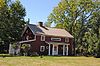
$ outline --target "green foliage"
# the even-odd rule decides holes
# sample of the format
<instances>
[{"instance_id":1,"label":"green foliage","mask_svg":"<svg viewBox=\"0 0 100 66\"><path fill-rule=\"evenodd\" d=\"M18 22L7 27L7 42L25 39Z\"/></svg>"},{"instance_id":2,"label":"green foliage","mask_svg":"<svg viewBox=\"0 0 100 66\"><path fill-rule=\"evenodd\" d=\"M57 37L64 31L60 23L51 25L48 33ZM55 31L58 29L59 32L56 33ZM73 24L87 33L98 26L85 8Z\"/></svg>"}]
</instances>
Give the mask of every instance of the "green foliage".
<instances>
[{"instance_id":1,"label":"green foliage","mask_svg":"<svg viewBox=\"0 0 100 66\"><path fill-rule=\"evenodd\" d=\"M30 45L28 44L22 44L21 49L21 51L22 55L27 56L28 54L29 49L30 51Z\"/></svg>"},{"instance_id":2,"label":"green foliage","mask_svg":"<svg viewBox=\"0 0 100 66\"><path fill-rule=\"evenodd\" d=\"M49 25L53 23L54 23L57 25L54 27L59 28L63 28L70 32L74 37L74 42L77 50L75 51L79 51L77 52L82 54L82 55L86 54L84 55L90 54L88 55L92 55L96 54L97 48L98 50L98 45L100 42L100 2L96 1L88 0L76 0L78 1L74 0L61 0L61 2L59 2L58 6L54 8L53 12L48 16L48 20L47 24L49 24Z\"/></svg>"},{"instance_id":3,"label":"green foliage","mask_svg":"<svg viewBox=\"0 0 100 66\"><path fill-rule=\"evenodd\" d=\"M13 43L12 46L15 50L19 47L16 43Z\"/></svg>"},{"instance_id":4,"label":"green foliage","mask_svg":"<svg viewBox=\"0 0 100 66\"><path fill-rule=\"evenodd\" d=\"M1 34L0 32L0 38L4 43L6 47L5 47L7 51L9 45L11 42L15 42L19 40L20 40L22 31L23 28L25 23L24 18L26 14L25 9L20 2L21 1L15 0L17 1L13 2L10 0L0 0L0 3L3 3L1 4L0 5L0 30ZM1 46L2 44L3 43L0 44ZM2 48L1 50L3 50Z\"/></svg>"},{"instance_id":5,"label":"green foliage","mask_svg":"<svg viewBox=\"0 0 100 66\"><path fill-rule=\"evenodd\" d=\"M30 47L30 45L28 44L22 44L21 48L25 50L26 52Z\"/></svg>"}]
</instances>

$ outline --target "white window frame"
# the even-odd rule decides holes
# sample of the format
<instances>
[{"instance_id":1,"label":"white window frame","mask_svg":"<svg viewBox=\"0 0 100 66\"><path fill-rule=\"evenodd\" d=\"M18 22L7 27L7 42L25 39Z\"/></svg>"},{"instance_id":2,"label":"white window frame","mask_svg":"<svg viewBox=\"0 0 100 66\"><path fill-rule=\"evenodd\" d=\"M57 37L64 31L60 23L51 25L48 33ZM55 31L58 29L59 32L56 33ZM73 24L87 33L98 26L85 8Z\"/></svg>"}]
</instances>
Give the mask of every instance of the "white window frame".
<instances>
[{"instance_id":1,"label":"white window frame","mask_svg":"<svg viewBox=\"0 0 100 66\"><path fill-rule=\"evenodd\" d=\"M27 35L26 38L26 40L29 40L29 35ZM36 35L34 35L34 40L33 38L34 42L36 39Z\"/></svg>"},{"instance_id":2,"label":"white window frame","mask_svg":"<svg viewBox=\"0 0 100 66\"><path fill-rule=\"evenodd\" d=\"M33 38L34 42L36 39L36 35L34 35L34 40Z\"/></svg>"},{"instance_id":3,"label":"white window frame","mask_svg":"<svg viewBox=\"0 0 100 66\"><path fill-rule=\"evenodd\" d=\"M40 46L40 52L44 52L45 50L45 46ZM42 49L43 47L43 51Z\"/></svg>"},{"instance_id":4,"label":"white window frame","mask_svg":"<svg viewBox=\"0 0 100 66\"><path fill-rule=\"evenodd\" d=\"M29 40L29 35L27 35L26 38L26 40Z\"/></svg>"},{"instance_id":5,"label":"white window frame","mask_svg":"<svg viewBox=\"0 0 100 66\"><path fill-rule=\"evenodd\" d=\"M69 38L65 38L65 42L69 42Z\"/></svg>"},{"instance_id":6,"label":"white window frame","mask_svg":"<svg viewBox=\"0 0 100 66\"><path fill-rule=\"evenodd\" d=\"M51 38L51 41L61 41L61 38ZM53 40L55 39L60 39L58 40Z\"/></svg>"},{"instance_id":7,"label":"white window frame","mask_svg":"<svg viewBox=\"0 0 100 66\"><path fill-rule=\"evenodd\" d=\"M41 35L41 41L45 41L45 36L43 35Z\"/></svg>"},{"instance_id":8,"label":"white window frame","mask_svg":"<svg viewBox=\"0 0 100 66\"><path fill-rule=\"evenodd\" d=\"M26 30L26 33L28 33L28 30Z\"/></svg>"}]
</instances>

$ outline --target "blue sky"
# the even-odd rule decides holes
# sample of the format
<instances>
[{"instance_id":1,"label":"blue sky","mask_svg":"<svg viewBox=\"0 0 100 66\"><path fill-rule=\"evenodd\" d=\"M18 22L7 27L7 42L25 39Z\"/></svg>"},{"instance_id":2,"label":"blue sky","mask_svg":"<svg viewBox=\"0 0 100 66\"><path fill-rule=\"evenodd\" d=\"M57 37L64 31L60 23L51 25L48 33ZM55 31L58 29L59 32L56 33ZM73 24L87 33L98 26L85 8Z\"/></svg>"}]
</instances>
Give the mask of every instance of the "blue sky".
<instances>
[{"instance_id":1,"label":"blue sky","mask_svg":"<svg viewBox=\"0 0 100 66\"><path fill-rule=\"evenodd\" d=\"M24 7L25 7L26 11L26 15L25 19L28 20L26 19L30 18L30 23L33 24L37 24L37 22L42 21L42 22L46 22L47 20L47 18L52 11L55 6L56 8L57 4L61 1L59 0L20 0Z\"/></svg>"}]
</instances>

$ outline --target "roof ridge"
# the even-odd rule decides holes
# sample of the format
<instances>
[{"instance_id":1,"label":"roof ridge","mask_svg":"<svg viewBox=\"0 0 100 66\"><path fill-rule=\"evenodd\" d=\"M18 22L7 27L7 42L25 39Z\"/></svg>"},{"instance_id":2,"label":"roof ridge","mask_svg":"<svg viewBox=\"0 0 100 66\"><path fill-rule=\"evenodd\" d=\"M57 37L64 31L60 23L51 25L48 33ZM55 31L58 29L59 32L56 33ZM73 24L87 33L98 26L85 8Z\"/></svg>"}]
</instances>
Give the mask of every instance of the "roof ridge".
<instances>
[{"instance_id":1,"label":"roof ridge","mask_svg":"<svg viewBox=\"0 0 100 66\"><path fill-rule=\"evenodd\" d=\"M45 26L43 27L54 29L61 29L62 31L62 28L50 27ZM39 26L38 24L37 26ZM64 28L63 30L65 30Z\"/></svg>"},{"instance_id":2,"label":"roof ridge","mask_svg":"<svg viewBox=\"0 0 100 66\"><path fill-rule=\"evenodd\" d=\"M44 26L44 27L54 29L61 29L66 30L62 28L50 27ZM39 25L32 24L28 24L28 25L32 25L39 26Z\"/></svg>"}]
</instances>

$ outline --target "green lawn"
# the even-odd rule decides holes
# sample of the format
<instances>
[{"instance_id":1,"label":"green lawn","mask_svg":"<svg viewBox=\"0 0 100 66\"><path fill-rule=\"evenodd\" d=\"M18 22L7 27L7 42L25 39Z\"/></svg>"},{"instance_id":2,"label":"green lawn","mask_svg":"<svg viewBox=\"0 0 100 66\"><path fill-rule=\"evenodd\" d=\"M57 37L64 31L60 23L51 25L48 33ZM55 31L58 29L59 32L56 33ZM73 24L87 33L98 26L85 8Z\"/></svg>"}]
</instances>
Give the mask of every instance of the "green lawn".
<instances>
[{"instance_id":1,"label":"green lawn","mask_svg":"<svg viewBox=\"0 0 100 66\"><path fill-rule=\"evenodd\" d=\"M0 57L0 66L100 66L100 58L86 57L62 57L64 56L60 57L54 56L56 57L50 56L44 56L43 58L37 57L8 57L4 58Z\"/></svg>"}]
</instances>

